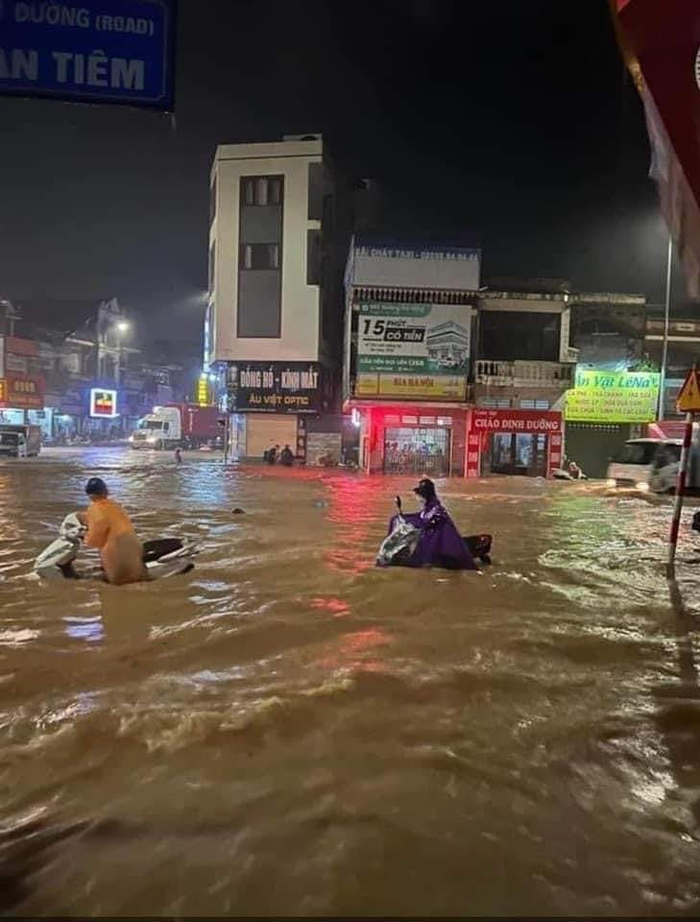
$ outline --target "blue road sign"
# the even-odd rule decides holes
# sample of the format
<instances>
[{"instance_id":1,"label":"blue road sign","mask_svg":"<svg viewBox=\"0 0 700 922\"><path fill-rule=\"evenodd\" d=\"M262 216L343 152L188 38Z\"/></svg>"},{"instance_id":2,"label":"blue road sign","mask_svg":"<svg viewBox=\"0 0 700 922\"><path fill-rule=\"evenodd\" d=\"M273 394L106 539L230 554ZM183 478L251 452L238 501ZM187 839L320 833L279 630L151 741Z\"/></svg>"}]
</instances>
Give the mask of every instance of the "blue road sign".
<instances>
[{"instance_id":1,"label":"blue road sign","mask_svg":"<svg viewBox=\"0 0 700 922\"><path fill-rule=\"evenodd\" d=\"M175 0L78 0L66 3L31 0L0 0L0 95L41 96L62 100L129 105L172 111L174 103Z\"/></svg>"}]
</instances>

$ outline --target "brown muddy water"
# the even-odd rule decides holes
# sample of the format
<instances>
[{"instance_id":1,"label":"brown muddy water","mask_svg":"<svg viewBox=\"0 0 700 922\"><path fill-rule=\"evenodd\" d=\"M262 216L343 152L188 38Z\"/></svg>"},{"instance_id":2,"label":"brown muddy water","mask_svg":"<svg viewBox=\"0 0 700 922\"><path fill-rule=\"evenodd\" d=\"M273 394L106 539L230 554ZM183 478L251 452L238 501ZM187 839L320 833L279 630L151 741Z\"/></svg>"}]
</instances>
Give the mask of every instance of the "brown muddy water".
<instances>
[{"instance_id":1,"label":"brown muddy water","mask_svg":"<svg viewBox=\"0 0 700 922\"><path fill-rule=\"evenodd\" d=\"M46 451L40 459L0 464L0 912L9 915L461 914L698 915L700 904L700 694L698 687L700 557L685 526L678 592L671 594L661 566L670 505L627 495L606 497L600 487L512 478L440 483L440 492L464 533L488 530L495 534L494 565L483 574L375 569L372 564L397 492L409 501L409 481L346 474L257 468L223 471L220 458L189 456L179 469L169 456L87 449ZM131 513L143 538L186 533L202 543L195 571L182 577L119 588L91 582L42 583L29 575L34 556L52 539L62 516L82 502L82 485L91 474L100 474Z\"/></svg>"}]
</instances>

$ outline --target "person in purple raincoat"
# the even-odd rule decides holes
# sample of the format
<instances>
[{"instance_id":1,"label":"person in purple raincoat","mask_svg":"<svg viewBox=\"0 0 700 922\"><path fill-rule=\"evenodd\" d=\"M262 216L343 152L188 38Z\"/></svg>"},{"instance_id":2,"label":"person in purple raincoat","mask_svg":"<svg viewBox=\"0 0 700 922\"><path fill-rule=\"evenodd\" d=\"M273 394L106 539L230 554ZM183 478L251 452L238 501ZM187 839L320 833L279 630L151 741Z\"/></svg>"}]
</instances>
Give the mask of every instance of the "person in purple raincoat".
<instances>
[{"instance_id":1,"label":"person in purple raincoat","mask_svg":"<svg viewBox=\"0 0 700 922\"><path fill-rule=\"evenodd\" d=\"M412 567L436 566L449 569L478 570L470 552L447 511L438 499L433 481L424 477L413 491L420 498L423 508L419 513L402 513L403 519L420 530L421 534L414 552L404 565ZM393 517L390 524L390 532L393 530L397 517Z\"/></svg>"}]
</instances>

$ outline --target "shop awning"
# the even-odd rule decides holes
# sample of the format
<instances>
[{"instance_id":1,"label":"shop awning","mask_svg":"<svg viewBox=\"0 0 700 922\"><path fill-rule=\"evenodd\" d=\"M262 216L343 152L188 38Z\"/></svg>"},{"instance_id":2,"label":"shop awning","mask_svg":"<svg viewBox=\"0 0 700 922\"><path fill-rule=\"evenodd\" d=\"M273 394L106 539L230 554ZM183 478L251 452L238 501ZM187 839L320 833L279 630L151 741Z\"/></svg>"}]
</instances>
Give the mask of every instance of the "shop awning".
<instances>
[{"instance_id":1,"label":"shop awning","mask_svg":"<svg viewBox=\"0 0 700 922\"><path fill-rule=\"evenodd\" d=\"M651 175L658 184L662 211L677 248L685 273L690 295L700 298L700 2L693 0L610 0L620 45L643 101L652 153Z\"/></svg>"}]
</instances>

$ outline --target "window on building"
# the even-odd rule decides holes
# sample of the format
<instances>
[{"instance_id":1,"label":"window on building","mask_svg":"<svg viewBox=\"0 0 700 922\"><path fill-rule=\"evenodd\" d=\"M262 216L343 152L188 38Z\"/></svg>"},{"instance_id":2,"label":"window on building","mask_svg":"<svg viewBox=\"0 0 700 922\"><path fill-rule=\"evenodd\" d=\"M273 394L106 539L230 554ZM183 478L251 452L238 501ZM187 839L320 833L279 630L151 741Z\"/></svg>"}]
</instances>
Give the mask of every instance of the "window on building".
<instances>
[{"instance_id":1,"label":"window on building","mask_svg":"<svg viewBox=\"0 0 700 922\"><path fill-rule=\"evenodd\" d=\"M212 242L209 251L209 274L208 278L209 282L208 288L210 293L214 290L215 278L215 242Z\"/></svg>"},{"instance_id":2,"label":"window on building","mask_svg":"<svg viewBox=\"0 0 700 922\"><path fill-rule=\"evenodd\" d=\"M307 266L306 281L308 285L319 285L321 282L321 264L322 260L321 245L321 233L317 230L309 230L307 233Z\"/></svg>"},{"instance_id":3,"label":"window on building","mask_svg":"<svg viewBox=\"0 0 700 922\"><path fill-rule=\"evenodd\" d=\"M561 315L557 313L540 312L482 311L480 318L480 358L487 360L513 361L517 360L532 361L559 361L559 354Z\"/></svg>"},{"instance_id":4,"label":"window on building","mask_svg":"<svg viewBox=\"0 0 700 922\"><path fill-rule=\"evenodd\" d=\"M242 244L241 249L240 265L243 270L274 270L279 269L279 259L280 257L278 244L259 243L257 244Z\"/></svg>"},{"instance_id":5,"label":"window on building","mask_svg":"<svg viewBox=\"0 0 700 922\"><path fill-rule=\"evenodd\" d=\"M244 206L265 206L280 205L282 201L282 177L249 177L242 180L242 198Z\"/></svg>"},{"instance_id":6,"label":"window on building","mask_svg":"<svg viewBox=\"0 0 700 922\"><path fill-rule=\"evenodd\" d=\"M483 396L476 399L476 403L478 407L492 409L506 409L511 408L511 398L498 398L490 396Z\"/></svg>"},{"instance_id":7,"label":"window on building","mask_svg":"<svg viewBox=\"0 0 700 922\"><path fill-rule=\"evenodd\" d=\"M324 169L322 163L311 163L308 168L308 216L309 220L321 220L323 211L324 189Z\"/></svg>"},{"instance_id":8,"label":"window on building","mask_svg":"<svg viewBox=\"0 0 700 922\"><path fill-rule=\"evenodd\" d=\"M239 338L278 338L281 334L281 305L283 206L283 178L279 176L242 177L240 190L239 253L237 329Z\"/></svg>"},{"instance_id":9,"label":"window on building","mask_svg":"<svg viewBox=\"0 0 700 922\"><path fill-rule=\"evenodd\" d=\"M523 409L535 409L548 410L550 407L550 402L545 399L526 399L520 399L520 407Z\"/></svg>"}]
</instances>

